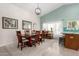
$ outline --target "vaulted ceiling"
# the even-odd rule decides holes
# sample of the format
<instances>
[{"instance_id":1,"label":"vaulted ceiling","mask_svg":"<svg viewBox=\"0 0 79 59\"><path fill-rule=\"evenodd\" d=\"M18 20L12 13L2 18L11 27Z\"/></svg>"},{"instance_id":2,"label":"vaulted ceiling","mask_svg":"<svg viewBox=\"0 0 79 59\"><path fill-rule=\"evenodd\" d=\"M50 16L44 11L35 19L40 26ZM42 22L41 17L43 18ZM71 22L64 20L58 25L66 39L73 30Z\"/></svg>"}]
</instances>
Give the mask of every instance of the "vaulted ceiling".
<instances>
[{"instance_id":1,"label":"vaulted ceiling","mask_svg":"<svg viewBox=\"0 0 79 59\"><path fill-rule=\"evenodd\" d=\"M62 6L63 5L65 4L62 3L39 3L39 7L41 8L41 12L40 16L42 16L58 8ZM23 10L27 10L33 13L35 13L35 8L37 7L37 3L15 3L13 4L19 7L25 9Z\"/></svg>"}]
</instances>

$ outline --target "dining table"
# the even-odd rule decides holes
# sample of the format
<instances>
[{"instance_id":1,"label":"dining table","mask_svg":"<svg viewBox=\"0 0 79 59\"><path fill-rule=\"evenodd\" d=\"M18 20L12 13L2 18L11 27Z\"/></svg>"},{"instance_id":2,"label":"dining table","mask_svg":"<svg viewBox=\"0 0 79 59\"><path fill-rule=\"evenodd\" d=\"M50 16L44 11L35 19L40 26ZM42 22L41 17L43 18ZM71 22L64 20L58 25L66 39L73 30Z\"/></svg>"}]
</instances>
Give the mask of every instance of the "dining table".
<instances>
[{"instance_id":1,"label":"dining table","mask_svg":"<svg viewBox=\"0 0 79 59\"><path fill-rule=\"evenodd\" d=\"M30 40L28 42L28 46L32 47L30 46L32 46L32 41L36 39L35 38L36 34L33 34L29 35L21 35L24 37L28 40Z\"/></svg>"}]
</instances>

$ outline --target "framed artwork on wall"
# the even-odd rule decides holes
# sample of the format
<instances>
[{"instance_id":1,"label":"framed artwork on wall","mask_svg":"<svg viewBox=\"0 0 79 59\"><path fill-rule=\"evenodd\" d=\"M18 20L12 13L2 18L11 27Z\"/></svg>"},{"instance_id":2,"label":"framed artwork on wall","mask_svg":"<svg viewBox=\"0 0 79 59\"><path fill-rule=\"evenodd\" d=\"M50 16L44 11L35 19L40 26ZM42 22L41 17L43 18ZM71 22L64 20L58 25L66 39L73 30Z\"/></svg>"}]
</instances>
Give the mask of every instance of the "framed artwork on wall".
<instances>
[{"instance_id":1,"label":"framed artwork on wall","mask_svg":"<svg viewBox=\"0 0 79 59\"><path fill-rule=\"evenodd\" d=\"M6 17L2 17L2 28L5 29L18 29L18 20L16 19Z\"/></svg>"},{"instance_id":2,"label":"framed artwork on wall","mask_svg":"<svg viewBox=\"0 0 79 59\"><path fill-rule=\"evenodd\" d=\"M35 23L33 23L32 29L35 30L37 24Z\"/></svg>"},{"instance_id":3,"label":"framed artwork on wall","mask_svg":"<svg viewBox=\"0 0 79 59\"><path fill-rule=\"evenodd\" d=\"M25 30L31 30L32 28L32 22L24 20L22 20L22 29Z\"/></svg>"},{"instance_id":4,"label":"framed artwork on wall","mask_svg":"<svg viewBox=\"0 0 79 59\"><path fill-rule=\"evenodd\" d=\"M64 27L63 25L64 32L79 32L79 20L65 20L63 21Z\"/></svg>"}]
</instances>

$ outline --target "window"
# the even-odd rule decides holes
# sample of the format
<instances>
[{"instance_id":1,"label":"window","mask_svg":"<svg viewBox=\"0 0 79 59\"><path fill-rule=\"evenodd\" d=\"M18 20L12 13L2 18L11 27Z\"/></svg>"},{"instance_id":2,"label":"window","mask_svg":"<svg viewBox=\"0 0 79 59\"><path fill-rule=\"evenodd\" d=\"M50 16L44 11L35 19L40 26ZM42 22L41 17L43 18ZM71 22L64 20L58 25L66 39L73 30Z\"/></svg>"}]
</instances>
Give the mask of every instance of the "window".
<instances>
[{"instance_id":1,"label":"window","mask_svg":"<svg viewBox=\"0 0 79 59\"><path fill-rule=\"evenodd\" d=\"M51 27L52 28L53 34L57 35L61 33L62 33L63 30L62 23L63 22L59 21L57 22L47 23L43 23L43 25L42 29L44 30L51 31Z\"/></svg>"}]
</instances>

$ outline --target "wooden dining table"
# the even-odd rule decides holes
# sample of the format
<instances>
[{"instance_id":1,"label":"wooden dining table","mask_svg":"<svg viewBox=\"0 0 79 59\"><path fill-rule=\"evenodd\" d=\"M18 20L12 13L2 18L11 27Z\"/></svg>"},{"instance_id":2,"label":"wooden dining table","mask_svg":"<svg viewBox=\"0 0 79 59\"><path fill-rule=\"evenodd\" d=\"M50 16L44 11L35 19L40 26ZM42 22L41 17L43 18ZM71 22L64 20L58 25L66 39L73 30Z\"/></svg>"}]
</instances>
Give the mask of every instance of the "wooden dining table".
<instances>
[{"instance_id":1,"label":"wooden dining table","mask_svg":"<svg viewBox=\"0 0 79 59\"><path fill-rule=\"evenodd\" d=\"M31 34L33 35L22 35L22 37L24 37L28 40L30 41L28 42L29 44L27 45L32 46L32 42L32 38L34 38L33 40L35 40L35 39L36 34Z\"/></svg>"}]
</instances>

